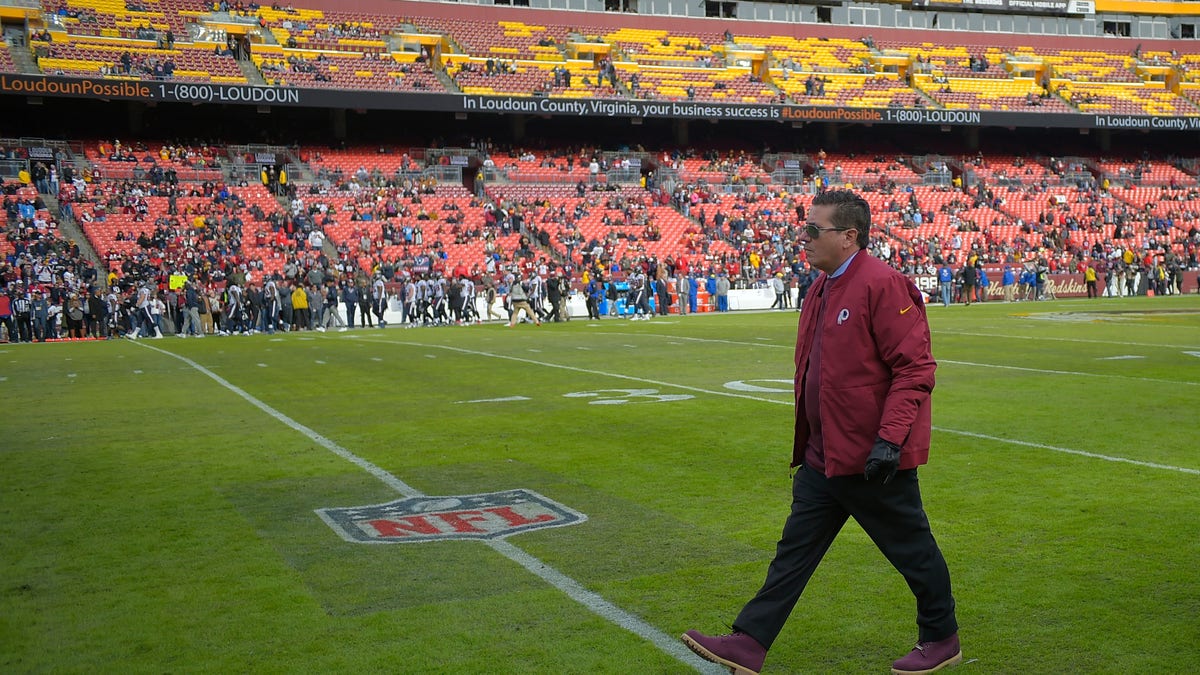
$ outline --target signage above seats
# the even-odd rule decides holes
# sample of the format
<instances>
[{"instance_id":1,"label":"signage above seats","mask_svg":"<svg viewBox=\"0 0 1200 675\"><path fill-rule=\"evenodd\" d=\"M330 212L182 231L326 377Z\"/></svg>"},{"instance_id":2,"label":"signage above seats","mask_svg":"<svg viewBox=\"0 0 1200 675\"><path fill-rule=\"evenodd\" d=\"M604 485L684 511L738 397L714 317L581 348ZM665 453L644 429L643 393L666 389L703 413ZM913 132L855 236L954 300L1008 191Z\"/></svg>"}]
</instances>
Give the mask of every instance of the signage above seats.
<instances>
[{"instance_id":1,"label":"signage above seats","mask_svg":"<svg viewBox=\"0 0 1200 675\"><path fill-rule=\"evenodd\" d=\"M1200 131L1200 116L1169 116L1099 113L1055 113L932 108L871 108L701 101L664 101L633 99L576 99L430 93L414 94L359 90L302 89L291 87L125 81L0 73L0 95L142 101L152 103L275 105L327 109L400 110L489 115L535 115L542 116L728 120L803 124L823 122L848 124L933 125L949 127L1013 127L1158 131ZM453 158L450 164L461 166L464 158Z\"/></svg>"},{"instance_id":2,"label":"signage above seats","mask_svg":"<svg viewBox=\"0 0 1200 675\"><path fill-rule=\"evenodd\" d=\"M1075 14L1094 14L1094 3L1085 0L912 0L911 9L919 10L990 12L1012 14L1034 14L1064 16Z\"/></svg>"}]
</instances>

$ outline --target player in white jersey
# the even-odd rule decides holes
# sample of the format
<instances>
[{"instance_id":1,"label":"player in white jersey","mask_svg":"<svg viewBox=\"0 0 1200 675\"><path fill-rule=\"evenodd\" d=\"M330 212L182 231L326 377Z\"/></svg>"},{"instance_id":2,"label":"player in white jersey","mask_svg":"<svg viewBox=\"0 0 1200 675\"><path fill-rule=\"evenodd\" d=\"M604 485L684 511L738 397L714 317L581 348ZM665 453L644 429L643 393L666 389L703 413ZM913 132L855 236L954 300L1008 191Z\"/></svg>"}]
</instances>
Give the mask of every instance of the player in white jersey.
<instances>
[{"instance_id":1,"label":"player in white jersey","mask_svg":"<svg viewBox=\"0 0 1200 675\"><path fill-rule=\"evenodd\" d=\"M387 308L387 294L385 282L382 275L376 275L371 290L372 310L375 315L380 328L386 327L386 322L383 318L385 312Z\"/></svg>"},{"instance_id":2,"label":"player in white jersey","mask_svg":"<svg viewBox=\"0 0 1200 675\"><path fill-rule=\"evenodd\" d=\"M479 320L478 314L475 308L475 298L476 294L474 282L464 275L461 279L460 306L458 311L460 318L460 324L463 319L469 323L474 319L478 324Z\"/></svg>"},{"instance_id":3,"label":"player in white jersey","mask_svg":"<svg viewBox=\"0 0 1200 675\"><path fill-rule=\"evenodd\" d=\"M423 274L417 283L418 316L413 320L415 324L418 320L422 324L427 324L432 320L431 307L432 291L430 287L430 282Z\"/></svg>"},{"instance_id":4,"label":"player in white jersey","mask_svg":"<svg viewBox=\"0 0 1200 675\"><path fill-rule=\"evenodd\" d=\"M243 320L243 301L242 289L235 283L231 281L227 286L226 291L227 296L226 303L226 321L228 334L232 334L245 333L246 331Z\"/></svg>"},{"instance_id":5,"label":"player in white jersey","mask_svg":"<svg viewBox=\"0 0 1200 675\"><path fill-rule=\"evenodd\" d=\"M449 322L448 307L446 300L447 291L445 278L438 275L429 281L432 294L432 310L434 323L438 325Z\"/></svg>"},{"instance_id":6,"label":"player in white jersey","mask_svg":"<svg viewBox=\"0 0 1200 675\"><path fill-rule=\"evenodd\" d=\"M278 321L279 309L280 309L278 289L276 284L273 278L269 278L264 286L261 316L262 331L270 334L274 334Z\"/></svg>"},{"instance_id":7,"label":"player in white jersey","mask_svg":"<svg viewBox=\"0 0 1200 675\"><path fill-rule=\"evenodd\" d=\"M403 300L408 323L409 326L416 326L420 315L418 298L419 286L420 280L411 280L405 284Z\"/></svg>"},{"instance_id":8,"label":"player in white jersey","mask_svg":"<svg viewBox=\"0 0 1200 675\"><path fill-rule=\"evenodd\" d=\"M116 292L115 287L110 287L108 293L104 296L104 300L107 307L107 318L110 330L110 335L119 335L119 328L118 321L120 309L120 299Z\"/></svg>"},{"instance_id":9,"label":"player in white jersey","mask_svg":"<svg viewBox=\"0 0 1200 675\"><path fill-rule=\"evenodd\" d=\"M640 269L635 269L629 276L629 287L628 303L633 309L635 313L631 319L634 320L640 319L645 320L649 320L650 316L648 291L645 274Z\"/></svg>"},{"instance_id":10,"label":"player in white jersey","mask_svg":"<svg viewBox=\"0 0 1200 675\"><path fill-rule=\"evenodd\" d=\"M138 288L134 312L132 320L132 329L128 337L135 340L144 333L150 333L153 329L154 337L159 338L163 337L152 314L152 292L148 285L144 285Z\"/></svg>"},{"instance_id":11,"label":"player in white jersey","mask_svg":"<svg viewBox=\"0 0 1200 675\"><path fill-rule=\"evenodd\" d=\"M527 285L529 298L529 303L540 319L546 319L546 312L543 305L546 292L546 283L543 277L531 271Z\"/></svg>"}]
</instances>

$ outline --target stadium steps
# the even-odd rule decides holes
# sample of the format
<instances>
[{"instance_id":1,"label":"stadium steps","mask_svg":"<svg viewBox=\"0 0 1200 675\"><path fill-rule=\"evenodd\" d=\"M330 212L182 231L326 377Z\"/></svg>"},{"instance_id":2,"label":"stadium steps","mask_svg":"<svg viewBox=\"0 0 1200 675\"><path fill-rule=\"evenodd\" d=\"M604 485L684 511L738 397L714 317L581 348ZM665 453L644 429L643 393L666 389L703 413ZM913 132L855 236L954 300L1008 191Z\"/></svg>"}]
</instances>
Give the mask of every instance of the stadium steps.
<instances>
[{"instance_id":1,"label":"stadium steps","mask_svg":"<svg viewBox=\"0 0 1200 675\"><path fill-rule=\"evenodd\" d=\"M916 95L923 101L926 108L943 108L943 105L919 87L913 86L911 88Z\"/></svg>"},{"instance_id":2,"label":"stadium steps","mask_svg":"<svg viewBox=\"0 0 1200 675\"><path fill-rule=\"evenodd\" d=\"M263 77L261 72L252 60L248 59L237 60L238 67L245 77L248 84L259 86L266 86L267 82Z\"/></svg>"},{"instance_id":3,"label":"stadium steps","mask_svg":"<svg viewBox=\"0 0 1200 675\"><path fill-rule=\"evenodd\" d=\"M437 68L432 68L433 73L438 80L445 87L448 92L455 93L462 93L461 89L453 79L446 73L444 64L439 64Z\"/></svg>"},{"instance_id":4,"label":"stadium steps","mask_svg":"<svg viewBox=\"0 0 1200 675\"><path fill-rule=\"evenodd\" d=\"M61 212L61 206L56 195L46 194L41 196L52 214L59 214L58 223L60 236L77 244L81 255L92 262L94 269L100 272L100 283L103 283L103 272L107 267L94 248L90 240L85 234L74 219Z\"/></svg>"},{"instance_id":5,"label":"stadium steps","mask_svg":"<svg viewBox=\"0 0 1200 675\"><path fill-rule=\"evenodd\" d=\"M23 28L6 26L4 30L4 38L10 47L9 51L14 65L18 72L26 74L40 74L41 71L34 60L31 52L27 45L26 37Z\"/></svg>"},{"instance_id":6,"label":"stadium steps","mask_svg":"<svg viewBox=\"0 0 1200 675\"><path fill-rule=\"evenodd\" d=\"M1079 107L1071 103L1068 97L1065 96L1061 93L1062 87L1056 87L1049 90L1052 97L1062 101L1068 108L1076 112L1082 113Z\"/></svg>"}]
</instances>

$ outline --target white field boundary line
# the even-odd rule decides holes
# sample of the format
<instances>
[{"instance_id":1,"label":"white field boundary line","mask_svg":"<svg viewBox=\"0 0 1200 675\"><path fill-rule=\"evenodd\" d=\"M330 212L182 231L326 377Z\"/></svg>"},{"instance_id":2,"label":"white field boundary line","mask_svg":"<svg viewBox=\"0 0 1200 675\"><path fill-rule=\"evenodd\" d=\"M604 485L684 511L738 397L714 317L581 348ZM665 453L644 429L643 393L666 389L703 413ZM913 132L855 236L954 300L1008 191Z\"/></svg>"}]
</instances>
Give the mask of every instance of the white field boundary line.
<instances>
[{"instance_id":1,"label":"white field boundary line","mask_svg":"<svg viewBox=\"0 0 1200 675\"><path fill-rule=\"evenodd\" d=\"M1110 374L1035 368L998 364L992 364L944 359L935 359L940 364L948 364L972 367L1016 370L1027 372L1051 375L1060 375L1146 382L1175 385L1200 386L1200 382ZM653 333L623 333L614 332L605 334L652 337L685 341L709 342L739 346L749 346L794 350L794 346L757 342L749 342L707 338L685 337ZM1165 347L1167 345L1142 345Z\"/></svg>"},{"instance_id":2,"label":"white field boundary line","mask_svg":"<svg viewBox=\"0 0 1200 675\"><path fill-rule=\"evenodd\" d=\"M948 364L972 367L1014 370L1042 374L1115 379L1176 385L1200 386L1200 382L1192 381L1141 377L1112 374L1091 373L1076 371L1041 369L1007 365L991 364L953 360L937 359L938 364Z\"/></svg>"},{"instance_id":3,"label":"white field boundary line","mask_svg":"<svg viewBox=\"0 0 1200 675\"><path fill-rule=\"evenodd\" d=\"M710 674L722 673L726 670L704 660L693 653L677 639L669 636L643 620L622 609L573 579L507 541L501 539L484 541L486 545L548 583L593 613L651 643L661 651L699 672ZM273 418L342 458L365 470L382 482L406 497L427 496L380 467L359 457L340 445L267 404L191 359L138 341L139 346L182 361Z\"/></svg>"},{"instance_id":4,"label":"white field boundary line","mask_svg":"<svg viewBox=\"0 0 1200 675\"><path fill-rule=\"evenodd\" d=\"M617 373L539 361L531 359L450 346L402 341L393 341L367 338L362 341L384 344L440 349L466 354L513 361L533 365L651 384L718 396L751 400L780 405L794 406L792 399L783 400L723 391L706 389ZM1200 476L1200 470L1095 453L1045 444L1041 444L937 426L932 426L933 430L944 433L1046 450L1107 461Z\"/></svg>"},{"instance_id":5,"label":"white field boundary line","mask_svg":"<svg viewBox=\"0 0 1200 675\"><path fill-rule=\"evenodd\" d=\"M1200 349L1200 345L1185 345L1107 340L1045 336L1011 335L1005 334L985 333L937 329L930 331L936 334L955 335L1017 340L1049 341L1124 346L1134 346L1160 348L1190 350Z\"/></svg>"}]
</instances>

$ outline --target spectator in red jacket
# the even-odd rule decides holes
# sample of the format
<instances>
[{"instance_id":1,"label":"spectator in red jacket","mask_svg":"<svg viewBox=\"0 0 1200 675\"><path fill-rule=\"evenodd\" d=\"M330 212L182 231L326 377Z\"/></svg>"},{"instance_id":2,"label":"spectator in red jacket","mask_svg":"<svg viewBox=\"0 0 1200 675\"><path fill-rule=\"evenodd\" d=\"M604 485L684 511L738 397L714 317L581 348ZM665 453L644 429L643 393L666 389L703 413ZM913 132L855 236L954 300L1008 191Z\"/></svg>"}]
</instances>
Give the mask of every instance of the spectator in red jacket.
<instances>
[{"instance_id":1,"label":"spectator in red jacket","mask_svg":"<svg viewBox=\"0 0 1200 675\"><path fill-rule=\"evenodd\" d=\"M948 568L931 532L922 504L916 467L927 462L931 431L930 399L936 366L931 353L929 328L920 292L900 273L863 251L869 241L870 209L866 201L851 191L832 191L815 198L800 240L813 267L823 272L811 286L803 305L797 339L795 389L797 408L792 466L799 467L794 479L792 508L762 588L734 620L732 636L708 636L689 630L682 640L700 656L743 673L757 673L816 567L848 518L853 517L907 581L917 600L918 645L909 654L893 663L893 674L930 673L962 661Z\"/></svg>"}]
</instances>

